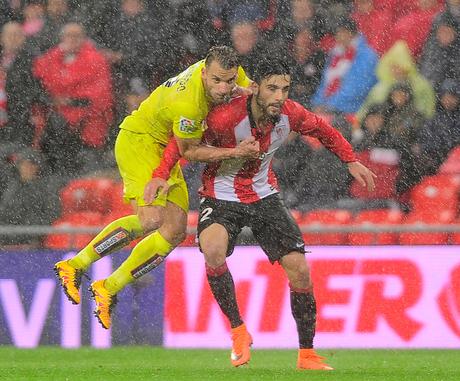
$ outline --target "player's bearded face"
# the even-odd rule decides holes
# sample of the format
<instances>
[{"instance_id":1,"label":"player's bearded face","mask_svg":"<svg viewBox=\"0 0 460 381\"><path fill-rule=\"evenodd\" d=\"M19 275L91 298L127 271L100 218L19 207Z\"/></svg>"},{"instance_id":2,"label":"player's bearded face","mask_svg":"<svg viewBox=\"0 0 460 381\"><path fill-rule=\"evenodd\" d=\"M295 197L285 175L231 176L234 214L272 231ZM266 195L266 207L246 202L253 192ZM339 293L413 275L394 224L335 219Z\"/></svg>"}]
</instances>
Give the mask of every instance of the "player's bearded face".
<instances>
[{"instance_id":1,"label":"player's bearded face","mask_svg":"<svg viewBox=\"0 0 460 381\"><path fill-rule=\"evenodd\" d=\"M230 100L232 92L235 86L238 71L237 67L229 69L223 69L217 61L212 61L209 66L203 69L202 76L204 86L208 98L212 104L216 105L228 102Z\"/></svg>"},{"instance_id":2,"label":"player's bearded face","mask_svg":"<svg viewBox=\"0 0 460 381\"><path fill-rule=\"evenodd\" d=\"M266 120L274 124L278 123L280 119L282 106L288 97L290 82L290 76L286 75L274 75L262 80L255 93L255 100L263 115Z\"/></svg>"}]
</instances>

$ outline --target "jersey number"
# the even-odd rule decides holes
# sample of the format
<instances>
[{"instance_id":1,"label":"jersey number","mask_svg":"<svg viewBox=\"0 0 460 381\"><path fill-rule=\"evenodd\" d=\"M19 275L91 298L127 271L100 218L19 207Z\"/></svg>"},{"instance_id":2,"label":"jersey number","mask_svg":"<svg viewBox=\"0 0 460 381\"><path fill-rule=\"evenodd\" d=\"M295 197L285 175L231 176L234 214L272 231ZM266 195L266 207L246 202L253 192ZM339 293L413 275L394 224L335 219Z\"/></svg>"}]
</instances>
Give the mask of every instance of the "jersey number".
<instances>
[{"instance_id":1,"label":"jersey number","mask_svg":"<svg viewBox=\"0 0 460 381\"><path fill-rule=\"evenodd\" d=\"M171 87L179 80L178 76L171 78L166 81L164 85L166 87Z\"/></svg>"},{"instance_id":2,"label":"jersey number","mask_svg":"<svg viewBox=\"0 0 460 381\"><path fill-rule=\"evenodd\" d=\"M201 222L202 222L208 219L209 219L209 215L213 212L213 209L209 207L207 208L205 208L201 213L200 223Z\"/></svg>"},{"instance_id":3,"label":"jersey number","mask_svg":"<svg viewBox=\"0 0 460 381\"><path fill-rule=\"evenodd\" d=\"M175 84L179 82L179 87L178 87L177 91L181 91L185 90L185 86L188 81L191 77L193 73L193 70L196 66L196 64L191 66L186 70L178 75L167 80L164 84L164 86L169 88L170 87L174 86Z\"/></svg>"}]
</instances>

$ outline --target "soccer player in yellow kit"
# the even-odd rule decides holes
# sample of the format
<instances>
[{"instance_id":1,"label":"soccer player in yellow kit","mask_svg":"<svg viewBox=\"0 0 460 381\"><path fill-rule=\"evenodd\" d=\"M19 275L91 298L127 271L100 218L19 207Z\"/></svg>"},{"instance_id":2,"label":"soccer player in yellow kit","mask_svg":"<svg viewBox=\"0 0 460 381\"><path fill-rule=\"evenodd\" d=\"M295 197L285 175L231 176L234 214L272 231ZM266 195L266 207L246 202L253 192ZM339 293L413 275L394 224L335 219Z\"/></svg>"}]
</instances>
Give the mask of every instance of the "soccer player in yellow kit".
<instances>
[{"instance_id":1,"label":"soccer player in yellow kit","mask_svg":"<svg viewBox=\"0 0 460 381\"><path fill-rule=\"evenodd\" d=\"M182 156L190 160L219 160L239 157L254 158L259 155L259 145L252 139L246 139L235 148L215 148L202 145L201 139L205 126L204 121L210 108L229 100L237 86L246 87L250 82L238 62L238 57L232 48L219 46L210 49L206 57L175 77L170 79L157 88L132 114L126 117L120 126L120 131L115 144L115 156L124 185L124 199L132 204L136 213L116 220L109 224L83 249L72 258L55 264L54 270L69 300L75 304L80 303L79 290L83 273L93 262L125 246L135 239L144 237L133 249L129 257L106 280L97 280L91 284L90 291L96 303L95 314L102 326L108 329L111 325L111 311L116 301L116 294L127 285L159 265L165 258L185 237L188 207L188 194L186 185L179 164L175 165L168 180L152 178L152 174L159 165L166 145L173 135L176 139Z\"/></svg>"}]
</instances>

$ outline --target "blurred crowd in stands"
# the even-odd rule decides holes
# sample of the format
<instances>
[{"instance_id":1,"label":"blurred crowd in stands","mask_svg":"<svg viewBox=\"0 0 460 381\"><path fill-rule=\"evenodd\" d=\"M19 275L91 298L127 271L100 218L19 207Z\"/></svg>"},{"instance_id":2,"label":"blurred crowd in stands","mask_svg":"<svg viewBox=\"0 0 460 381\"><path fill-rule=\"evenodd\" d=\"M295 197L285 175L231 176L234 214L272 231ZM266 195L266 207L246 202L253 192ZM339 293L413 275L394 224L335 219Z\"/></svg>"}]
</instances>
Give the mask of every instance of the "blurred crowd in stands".
<instances>
[{"instance_id":1,"label":"blurred crowd in stands","mask_svg":"<svg viewBox=\"0 0 460 381\"><path fill-rule=\"evenodd\" d=\"M140 104L156 86L203 57L210 46L217 44L231 44L240 56L243 67L250 73L252 65L266 49L284 53L292 65L292 85L290 97L330 121L353 144L360 160L379 175L377 192L371 195L351 181L342 163L313 139L294 138L277 153L275 166L287 205L304 213L317 209L401 208L406 213L410 208L410 191L426 177L436 175L448 161L452 172L460 171L460 135L459 112L460 82L460 0L193 0L0 0L0 224L48 225L64 214L63 193L76 178L110 179L116 184L119 180L112 152L120 121ZM197 209L201 164L188 162L184 169L191 191L191 207Z\"/></svg>"}]
</instances>

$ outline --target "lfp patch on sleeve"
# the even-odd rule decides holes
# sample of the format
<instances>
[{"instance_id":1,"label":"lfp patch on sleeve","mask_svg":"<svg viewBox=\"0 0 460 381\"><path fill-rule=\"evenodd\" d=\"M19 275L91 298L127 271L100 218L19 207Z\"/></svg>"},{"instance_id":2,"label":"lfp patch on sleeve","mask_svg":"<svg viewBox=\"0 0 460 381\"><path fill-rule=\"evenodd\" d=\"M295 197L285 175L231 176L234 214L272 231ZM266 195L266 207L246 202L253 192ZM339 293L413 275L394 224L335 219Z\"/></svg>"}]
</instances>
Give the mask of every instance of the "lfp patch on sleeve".
<instances>
[{"instance_id":1,"label":"lfp patch on sleeve","mask_svg":"<svg viewBox=\"0 0 460 381\"><path fill-rule=\"evenodd\" d=\"M197 124L195 121L181 116L179 122L179 131L183 133L189 134L194 133L197 129Z\"/></svg>"}]
</instances>

